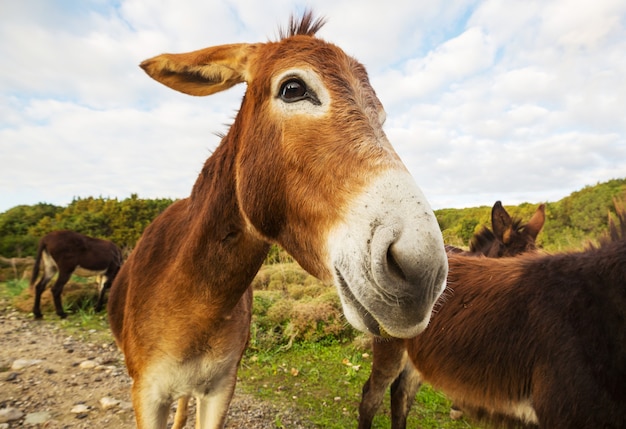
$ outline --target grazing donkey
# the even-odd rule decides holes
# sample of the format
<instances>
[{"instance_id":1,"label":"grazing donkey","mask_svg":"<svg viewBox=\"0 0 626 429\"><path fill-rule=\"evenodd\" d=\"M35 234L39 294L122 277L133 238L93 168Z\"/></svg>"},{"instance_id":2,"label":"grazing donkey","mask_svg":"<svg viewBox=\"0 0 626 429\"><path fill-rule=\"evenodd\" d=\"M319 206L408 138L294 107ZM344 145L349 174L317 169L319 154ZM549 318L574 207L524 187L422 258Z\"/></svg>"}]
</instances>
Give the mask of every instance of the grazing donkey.
<instances>
[{"instance_id":1,"label":"grazing donkey","mask_svg":"<svg viewBox=\"0 0 626 429\"><path fill-rule=\"evenodd\" d=\"M69 280L72 274L85 277L94 276L102 276L99 280L99 295L95 310L100 311L103 307L105 292L109 289L123 262L122 252L115 244L109 241L90 237L68 230L62 230L49 233L40 240L30 283L30 288L35 290L33 313L35 318L40 320L43 316L40 307L41 296L47 285L58 271L58 277L51 289L57 314L62 318L66 318L67 314L63 311L61 296L65 285ZM35 287L41 265L43 265L43 275Z\"/></svg>"},{"instance_id":2,"label":"grazing donkey","mask_svg":"<svg viewBox=\"0 0 626 429\"><path fill-rule=\"evenodd\" d=\"M132 397L138 428L165 428L171 401L180 399L174 427L184 424L187 400L193 396L197 402L196 428L222 428L235 386L237 368L249 336L251 293L249 286L269 250L270 243L280 243L309 273L327 282L335 281L347 320L362 331L408 338L418 334L427 326L433 306L446 285L447 263L441 234L429 204L388 141L381 127L386 116L362 65L335 46L314 36L324 22L307 11L299 22L293 20L277 42L222 45L184 54L164 54L143 62L140 66L154 79L174 89L190 95L209 95L243 82L247 83L246 94L232 126L203 168L189 196L171 205L148 227L114 283L108 305L110 324L133 380Z\"/></svg>"},{"instance_id":3,"label":"grazing donkey","mask_svg":"<svg viewBox=\"0 0 626 429\"><path fill-rule=\"evenodd\" d=\"M406 353L405 341L401 339L387 339L373 338L373 362L370 376L364 385L360 407L359 429L367 429L371 427L374 416L380 405L387 387L391 384L392 428L396 429L406 427L406 419L416 394L421 384L421 379L415 370ZM497 201L492 208L491 216L492 230L484 226L471 238L469 251L446 245L447 252L469 256L484 256L493 258L504 257L511 257L536 250L536 239L545 222L545 204L540 204L527 224L523 224L520 219L513 219L499 201ZM462 411L454 404L450 415L460 419Z\"/></svg>"},{"instance_id":4,"label":"grazing donkey","mask_svg":"<svg viewBox=\"0 0 626 429\"><path fill-rule=\"evenodd\" d=\"M621 232L611 220L609 237L583 251L548 255L533 251L513 258L492 259L449 253L448 291L434 311L430 326L421 334L411 339L391 342L380 348L372 366L378 368L364 389L359 427L367 429L379 403L375 397L397 377L392 387L392 428L404 428L411 403L422 379L445 393L469 414L498 426L552 428L624 428L626 424L626 211L621 207L617 210L621 226ZM413 367L404 366L404 359L407 355Z\"/></svg>"}]
</instances>

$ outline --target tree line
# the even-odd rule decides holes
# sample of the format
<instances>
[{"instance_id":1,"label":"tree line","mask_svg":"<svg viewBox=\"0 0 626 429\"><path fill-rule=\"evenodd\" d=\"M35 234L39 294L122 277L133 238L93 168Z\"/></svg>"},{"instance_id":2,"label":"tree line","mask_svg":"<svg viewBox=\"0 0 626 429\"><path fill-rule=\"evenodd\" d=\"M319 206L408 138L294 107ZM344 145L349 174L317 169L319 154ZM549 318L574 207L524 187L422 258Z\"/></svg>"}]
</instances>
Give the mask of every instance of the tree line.
<instances>
[{"instance_id":1,"label":"tree line","mask_svg":"<svg viewBox=\"0 0 626 429\"><path fill-rule=\"evenodd\" d=\"M65 207L44 203L16 206L0 214L0 255L7 257L35 256L39 239L53 230L69 229L93 237L111 240L126 252L133 248L146 227L151 223L154 218L175 201L171 199L142 199L133 193L129 198L121 200L98 197L76 198Z\"/></svg>"},{"instance_id":2,"label":"tree line","mask_svg":"<svg viewBox=\"0 0 626 429\"><path fill-rule=\"evenodd\" d=\"M65 207L44 203L16 206L0 214L0 255L7 257L35 256L39 239L52 230L68 229L94 237L111 240L127 252L133 248L144 230L158 214L175 201L171 199L142 199L133 193L129 198L121 200L98 197L76 198ZM608 229L608 216L615 216L613 199L626 199L626 178L612 180L583 188L556 202L546 202L546 224L537 242L547 250L554 251L582 248L588 240L595 240ZM460 209L440 209L435 212L445 243L466 248L473 234L483 226L490 226L491 205ZM540 203L525 203L515 206L508 206L504 200L506 210L513 216L528 221ZM270 258L281 258L280 250L273 248Z\"/></svg>"},{"instance_id":3,"label":"tree line","mask_svg":"<svg viewBox=\"0 0 626 429\"><path fill-rule=\"evenodd\" d=\"M580 249L590 241L595 241L607 231L609 215L616 220L614 199L626 201L626 178L622 178L587 186L556 202L546 202L546 223L536 242L547 251L556 251ZM446 243L458 246L467 246L472 235L484 225L490 226L491 206L478 207L461 209L442 209L435 212ZM528 221L540 203L525 203L515 206L509 206L503 201L505 208L513 217Z\"/></svg>"}]
</instances>

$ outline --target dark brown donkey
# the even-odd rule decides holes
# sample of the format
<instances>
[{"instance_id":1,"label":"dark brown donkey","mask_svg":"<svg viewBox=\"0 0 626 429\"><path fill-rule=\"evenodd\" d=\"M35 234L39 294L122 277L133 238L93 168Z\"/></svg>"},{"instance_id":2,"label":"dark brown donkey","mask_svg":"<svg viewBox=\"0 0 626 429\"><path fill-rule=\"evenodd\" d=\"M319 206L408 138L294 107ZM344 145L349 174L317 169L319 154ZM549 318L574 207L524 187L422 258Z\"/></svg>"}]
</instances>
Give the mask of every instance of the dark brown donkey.
<instances>
[{"instance_id":1,"label":"dark brown donkey","mask_svg":"<svg viewBox=\"0 0 626 429\"><path fill-rule=\"evenodd\" d=\"M109 241L90 237L68 230L62 230L49 233L40 240L30 284L31 289L34 287L35 293L33 312L35 318L40 320L43 316L40 309L41 296L47 285L58 271L58 277L51 289L56 312L62 319L68 316L63 309L61 297L65 285L69 280L72 274L85 277L94 276L100 276L99 283L99 295L95 310L100 311L103 306L105 292L109 289L123 262L122 252L115 244ZM38 283L34 286L38 277L41 264L43 267L43 274Z\"/></svg>"},{"instance_id":2,"label":"dark brown donkey","mask_svg":"<svg viewBox=\"0 0 626 429\"><path fill-rule=\"evenodd\" d=\"M337 47L314 36L323 23L307 12L299 23L293 20L278 42L223 45L184 54L164 54L143 62L141 66L154 79L176 90L193 95L209 95L245 81L247 89L235 122L204 166L189 197L173 204L148 227L113 285L108 306L110 324L133 380L132 397L138 428L166 428L170 402L180 399L174 428L182 426L187 400L193 396L197 403L196 428L222 428L235 385L237 368L249 335L251 297L250 284L266 256L271 242L280 244L310 273L327 282L335 281L347 320L362 331L408 338L422 331L428 324L432 307L445 286L447 263L442 238L432 209L386 138L382 126L386 115L368 80L364 67Z\"/></svg>"},{"instance_id":3,"label":"dark brown donkey","mask_svg":"<svg viewBox=\"0 0 626 429\"><path fill-rule=\"evenodd\" d=\"M585 251L550 255L533 252L511 258L491 259L449 254L448 292L433 314L430 326L420 335L401 344L418 372L403 372L395 386L396 409L392 409L394 428L404 427L409 407L402 407L412 395L410 377L420 377L445 393L468 413L501 426L552 428L624 428L626 424L626 213L623 206L618 209L621 231L610 221L611 236ZM363 403L361 410L364 416L371 411ZM399 362L396 372L402 371L404 362ZM382 365L390 372L391 365Z\"/></svg>"},{"instance_id":4,"label":"dark brown donkey","mask_svg":"<svg viewBox=\"0 0 626 429\"><path fill-rule=\"evenodd\" d=\"M386 389L391 385L392 426L394 429L406 427L406 418L422 380L407 357L405 340L399 339L387 339L373 338L373 362L370 376L363 388L363 395L360 407L359 429L367 429L371 427L374 416L381 404ZM467 256L484 256L492 258L511 257L536 250L536 239L545 222L545 204L540 204L527 224L523 224L521 220L512 218L499 201L495 202L491 212L492 230L484 226L471 238L469 251L446 245L447 252ZM462 413L455 404L452 413L458 418Z\"/></svg>"},{"instance_id":5,"label":"dark brown donkey","mask_svg":"<svg viewBox=\"0 0 626 429\"><path fill-rule=\"evenodd\" d=\"M483 226L481 230L473 236L470 245L469 253L475 255L483 255L490 258L509 257L515 256L530 251L536 250L536 240L537 236L543 227L545 220L545 204L540 204L535 212L527 224L523 224L521 219L513 219L504 208L499 200L493 205L491 216L492 230Z\"/></svg>"},{"instance_id":6,"label":"dark brown donkey","mask_svg":"<svg viewBox=\"0 0 626 429\"><path fill-rule=\"evenodd\" d=\"M545 204L540 204L527 224L523 224L521 219L513 219L505 209L500 201L496 201L492 208L491 217L492 229L483 226L479 232L475 233L470 242L469 252L461 249L446 245L447 252L462 253L467 255L484 256L494 258L515 256L525 252L537 250L536 239L545 222Z\"/></svg>"}]
</instances>

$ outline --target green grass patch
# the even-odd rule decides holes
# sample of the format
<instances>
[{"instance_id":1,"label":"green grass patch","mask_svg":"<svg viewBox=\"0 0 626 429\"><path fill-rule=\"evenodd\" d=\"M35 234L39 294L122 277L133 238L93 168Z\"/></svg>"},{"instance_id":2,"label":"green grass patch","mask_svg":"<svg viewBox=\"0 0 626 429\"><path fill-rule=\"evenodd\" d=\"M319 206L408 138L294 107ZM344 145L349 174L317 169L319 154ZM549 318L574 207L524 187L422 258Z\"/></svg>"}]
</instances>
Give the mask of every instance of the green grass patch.
<instances>
[{"instance_id":1,"label":"green grass patch","mask_svg":"<svg viewBox=\"0 0 626 429\"><path fill-rule=\"evenodd\" d=\"M335 341L327 341L318 343L308 342L297 343L287 350L255 351L249 349L244 357L239 373L239 386L243 391L280 406L288 405L295 408L303 421L310 422L312 428L342 429L356 427L362 386L369 376L371 368L371 353L351 343ZM449 418L450 402L443 394L426 385L420 389L408 420L408 427L427 429L445 429L474 428L464 419L456 421ZM373 428L391 428L389 401L389 391L373 423ZM276 419L280 419L279 411Z\"/></svg>"},{"instance_id":2,"label":"green grass patch","mask_svg":"<svg viewBox=\"0 0 626 429\"><path fill-rule=\"evenodd\" d=\"M29 282L23 279L21 280L16 279L12 279L4 283L4 287L0 289L2 296L11 299L16 297L23 293L24 290L28 288Z\"/></svg>"},{"instance_id":3,"label":"green grass patch","mask_svg":"<svg viewBox=\"0 0 626 429\"><path fill-rule=\"evenodd\" d=\"M92 283L81 281L76 283L72 280L66 286L62 297L64 309L68 314L67 319L60 319L55 313L49 288L47 288L42 295L41 307L44 314L44 320L37 323L50 323L61 327L74 337L92 342L113 342L113 337L109 328L106 311L96 313L94 308L97 297L97 287ZM25 280L10 280L6 282L0 282L0 298L3 303L32 316L31 311L34 299L33 293L29 288L29 282Z\"/></svg>"},{"instance_id":4,"label":"green grass patch","mask_svg":"<svg viewBox=\"0 0 626 429\"><path fill-rule=\"evenodd\" d=\"M108 320L106 311L96 313L92 302L88 300L84 300L73 306L70 315L65 319L60 319L54 315L47 318L54 319L61 325L61 327L71 333L74 337L86 340L91 342L108 343L114 341L112 333L109 328Z\"/></svg>"}]
</instances>

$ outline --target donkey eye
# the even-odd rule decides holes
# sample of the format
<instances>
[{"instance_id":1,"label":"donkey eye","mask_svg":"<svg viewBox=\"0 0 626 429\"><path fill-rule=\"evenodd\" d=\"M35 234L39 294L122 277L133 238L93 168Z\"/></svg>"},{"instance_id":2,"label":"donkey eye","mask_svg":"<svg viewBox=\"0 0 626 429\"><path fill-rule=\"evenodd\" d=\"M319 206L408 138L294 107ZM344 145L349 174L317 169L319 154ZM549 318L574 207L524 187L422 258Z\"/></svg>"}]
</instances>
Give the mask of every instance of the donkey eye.
<instances>
[{"instance_id":1,"label":"donkey eye","mask_svg":"<svg viewBox=\"0 0 626 429\"><path fill-rule=\"evenodd\" d=\"M307 89L305 83L298 79L290 79L282 84L280 91L280 96L284 101L291 102L299 100L305 97L307 93Z\"/></svg>"},{"instance_id":2,"label":"donkey eye","mask_svg":"<svg viewBox=\"0 0 626 429\"><path fill-rule=\"evenodd\" d=\"M279 95L282 100L289 103L295 102L306 99L317 105L321 104L314 92L307 88L306 84L301 80L297 78L290 78L281 85Z\"/></svg>"}]
</instances>

